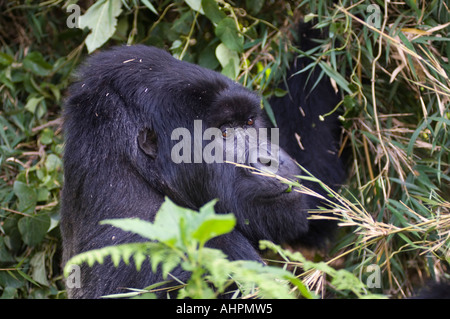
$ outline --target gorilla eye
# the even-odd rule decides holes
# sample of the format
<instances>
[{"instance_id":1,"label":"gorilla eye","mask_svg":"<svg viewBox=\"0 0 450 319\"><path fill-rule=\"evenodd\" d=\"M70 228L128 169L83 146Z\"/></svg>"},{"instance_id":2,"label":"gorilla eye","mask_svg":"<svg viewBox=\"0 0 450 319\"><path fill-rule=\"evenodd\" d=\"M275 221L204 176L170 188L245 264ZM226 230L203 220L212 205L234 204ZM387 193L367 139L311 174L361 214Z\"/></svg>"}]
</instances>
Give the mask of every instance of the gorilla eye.
<instances>
[{"instance_id":1,"label":"gorilla eye","mask_svg":"<svg viewBox=\"0 0 450 319\"><path fill-rule=\"evenodd\" d=\"M233 136L234 134L234 128L229 126L222 126L221 129L223 138L226 139L227 139Z\"/></svg>"},{"instance_id":2,"label":"gorilla eye","mask_svg":"<svg viewBox=\"0 0 450 319\"><path fill-rule=\"evenodd\" d=\"M250 126L254 124L254 122L253 118L249 118L247 121L247 125L251 125Z\"/></svg>"},{"instance_id":3,"label":"gorilla eye","mask_svg":"<svg viewBox=\"0 0 450 319\"><path fill-rule=\"evenodd\" d=\"M229 128L223 128L222 131L222 136L225 138L227 138L229 134Z\"/></svg>"}]
</instances>

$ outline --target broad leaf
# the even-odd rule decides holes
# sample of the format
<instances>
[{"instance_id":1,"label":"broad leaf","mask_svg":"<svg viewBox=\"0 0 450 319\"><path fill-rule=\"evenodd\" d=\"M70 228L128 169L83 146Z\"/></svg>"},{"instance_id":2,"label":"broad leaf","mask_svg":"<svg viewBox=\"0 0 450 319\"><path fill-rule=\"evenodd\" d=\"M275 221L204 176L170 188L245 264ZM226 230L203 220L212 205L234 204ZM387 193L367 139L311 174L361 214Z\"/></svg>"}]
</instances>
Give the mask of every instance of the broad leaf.
<instances>
[{"instance_id":1,"label":"broad leaf","mask_svg":"<svg viewBox=\"0 0 450 319\"><path fill-rule=\"evenodd\" d=\"M201 3L206 16L214 23L217 24L226 17L225 13L219 9L219 7L216 0L202 0Z\"/></svg>"},{"instance_id":2,"label":"broad leaf","mask_svg":"<svg viewBox=\"0 0 450 319\"><path fill-rule=\"evenodd\" d=\"M239 74L239 67L240 61L239 56L237 52L231 50L222 43L216 48L216 56L223 69L222 68L222 73L232 79L236 79Z\"/></svg>"},{"instance_id":3,"label":"broad leaf","mask_svg":"<svg viewBox=\"0 0 450 319\"><path fill-rule=\"evenodd\" d=\"M194 11L198 11L199 13L204 14L204 12L202 6L202 1L200 0L185 0L185 1Z\"/></svg>"},{"instance_id":4,"label":"broad leaf","mask_svg":"<svg viewBox=\"0 0 450 319\"><path fill-rule=\"evenodd\" d=\"M116 30L117 22L117 18L122 10L122 0L101 0L92 5L79 20L79 25L81 29L87 27L92 30L86 39L86 45L90 54L92 52L103 45L109 38L113 36Z\"/></svg>"},{"instance_id":5,"label":"broad leaf","mask_svg":"<svg viewBox=\"0 0 450 319\"><path fill-rule=\"evenodd\" d=\"M39 52L30 52L23 60L23 66L28 70L37 75L41 76L45 76L49 74L52 69L52 65L46 62L41 53Z\"/></svg>"},{"instance_id":6,"label":"broad leaf","mask_svg":"<svg viewBox=\"0 0 450 319\"><path fill-rule=\"evenodd\" d=\"M14 192L17 197L18 197L19 201L18 210L24 213L31 213L33 212L37 202L37 195L35 189L22 182L18 181L15 181L13 187Z\"/></svg>"},{"instance_id":7,"label":"broad leaf","mask_svg":"<svg viewBox=\"0 0 450 319\"><path fill-rule=\"evenodd\" d=\"M243 48L244 39L239 33L239 31L236 26L236 24L234 20L230 18L225 18L220 21L215 29L215 33L217 37L219 37L222 42L231 50L238 52L242 52Z\"/></svg>"},{"instance_id":8,"label":"broad leaf","mask_svg":"<svg viewBox=\"0 0 450 319\"><path fill-rule=\"evenodd\" d=\"M24 243L30 246L34 246L38 244L43 240L49 229L50 225L50 219L48 215L43 214L31 217L26 216L21 218L18 223L18 228L21 234Z\"/></svg>"}]
</instances>

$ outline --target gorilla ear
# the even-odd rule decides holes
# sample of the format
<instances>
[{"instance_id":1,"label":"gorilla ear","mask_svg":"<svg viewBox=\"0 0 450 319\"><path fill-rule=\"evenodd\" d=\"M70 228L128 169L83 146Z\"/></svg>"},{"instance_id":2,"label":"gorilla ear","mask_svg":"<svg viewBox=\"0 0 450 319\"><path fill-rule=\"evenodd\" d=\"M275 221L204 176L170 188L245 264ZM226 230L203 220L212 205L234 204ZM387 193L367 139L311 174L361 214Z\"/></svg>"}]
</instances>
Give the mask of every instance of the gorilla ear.
<instances>
[{"instance_id":1,"label":"gorilla ear","mask_svg":"<svg viewBox=\"0 0 450 319\"><path fill-rule=\"evenodd\" d=\"M156 158L157 152L157 138L156 134L153 130L147 129L143 129L145 130L140 131L138 137L138 144L141 150L146 154L152 158Z\"/></svg>"}]
</instances>

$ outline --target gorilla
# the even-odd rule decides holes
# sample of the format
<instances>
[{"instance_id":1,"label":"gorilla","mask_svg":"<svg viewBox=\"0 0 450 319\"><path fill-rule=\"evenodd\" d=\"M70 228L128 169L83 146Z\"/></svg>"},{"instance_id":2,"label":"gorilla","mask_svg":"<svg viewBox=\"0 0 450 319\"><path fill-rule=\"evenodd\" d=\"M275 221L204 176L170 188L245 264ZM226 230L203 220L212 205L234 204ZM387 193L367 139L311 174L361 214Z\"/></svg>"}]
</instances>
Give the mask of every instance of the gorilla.
<instances>
[{"instance_id":1,"label":"gorilla","mask_svg":"<svg viewBox=\"0 0 450 319\"><path fill-rule=\"evenodd\" d=\"M322 204L318 199L291 190L289 185L265 174L255 174L254 170L275 172L279 177L291 179L304 174L296 162L333 187L342 182L344 170L338 155L338 124L335 115L319 122L318 117L334 108L339 99L326 80L321 80L315 89L311 90L318 77L315 72L308 81L308 73L291 76L287 81L289 92L285 97L271 101L280 131L280 148L263 132L272 126L261 108L261 100L259 96L219 73L176 59L166 52L157 48L138 45L118 47L91 56L78 73L78 80L71 86L64 113L65 150L64 157L65 182L62 195L61 220L61 232L63 240L63 264L74 255L105 246L144 241L141 237L98 222L106 219L137 217L151 222L166 196L180 206L197 210L210 200L219 199L215 207L216 212L225 214L232 212L236 217L236 227L232 232L210 240L206 246L222 250L230 260L261 260L257 244L262 238L281 244L321 245L332 234L333 222L308 221L308 212ZM140 269L122 264L116 268L110 261L100 265L81 267L81 287L68 289L69 298L98 298L104 295L124 292L124 288L142 288L163 280L161 272L152 272L149 262ZM235 165L219 158L239 153L242 165ZM190 277L181 267L171 273L184 282ZM204 151L212 142L214 162L203 157ZM184 141L180 151L181 135L175 132L190 133L194 141ZM294 62L291 75L300 69L306 62L302 58ZM315 183L305 182L309 188L322 193L321 187ZM257 148L257 152L246 149L251 144ZM204 138L209 129L213 129L210 138ZM301 148L295 134L301 136ZM235 139L242 134L245 139Z\"/></svg>"}]
</instances>

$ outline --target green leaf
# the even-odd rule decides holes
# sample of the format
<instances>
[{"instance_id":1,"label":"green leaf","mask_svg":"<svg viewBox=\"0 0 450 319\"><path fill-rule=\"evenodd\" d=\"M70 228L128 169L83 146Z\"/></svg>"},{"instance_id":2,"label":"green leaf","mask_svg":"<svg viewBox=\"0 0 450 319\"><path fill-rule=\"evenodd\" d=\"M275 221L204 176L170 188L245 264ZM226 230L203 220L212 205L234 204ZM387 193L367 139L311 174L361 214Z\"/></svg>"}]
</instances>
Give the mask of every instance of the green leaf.
<instances>
[{"instance_id":1,"label":"green leaf","mask_svg":"<svg viewBox=\"0 0 450 319\"><path fill-rule=\"evenodd\" d=\"M341 270L336 271L335 275L331 282L333 286L334 286L339 290L364 291L365 287L365 286L355 275L348 271L344 269L339 269Z\"/></svg>"},{"instance_id":2,"label":"green leaf","mask_svg":"<svg viewBox=\"0 0 450 319\"><path fill-rule=\"evenodd\" d=\"M49 154L46 159L45 164L45 166L48 172L52 172L62 167L62 163L61 159L57 156L53 154Z\"/></svg>"},{"instance_id":3,"label":"green leaf","mask_svg":"<svg viewBox=\"0 0 450 319\"><path fill-rule=\"evenodd\" d=\"M13 82L12 82L10 77L6 72L6 70L0 72L0 83L2 83L12 91L14 92L15 90Z\"/></svg>"},{"instance_id":4,"label":"green leaf","mask_svg":"<svg viewBox=\"0 0 450 319\"><path fill-rule=\"evenodd\" d=\"M41 285L32 279L34 278L31 277L26 273L19 269L16 269L17 273L25 279L30 282L34 284L39 287Z\"/></svg>"},{"instance_id":5,"label":"green leaf","mask_svg":"<svg viewBox=\"0 0 450 319\"><path fill-rule=\"evenodd\" d=\"M157 235L153 233L153 224L150 222L142 220L135 218L126 218L122 219L111 219L105 220L100 222L100 224L108 224L121 229L125 231L131 231L134 233L138 234L143 237L151 240L156 239Z\"/></svg>"},{"instance_id":6,"label":"green leaf","mask_svg":"<svg viewBox=\"0 0 450 319\"><path fill-rule=\"evenodd\" d=\"M15 261L15 260L7 248L5 244L5 237L1 236L0 237L0 263L11 263ZM3 233L5 232L3 231L2 231Z\"/></svg>"},{"instance_id":7,"label":"green leaf","mask_svg":"<svg viewBox=\"0 0 450 319\"><path fill-rule=\"evenodd\" d=\"M152 240L157 240L169 246L183 246L180 235L180 228L181 220L193 212L191 210L177 206L171 201L167 199L161 206L157 214L153 223L135 218L103 220L100 224L109 224L125 231L129 231L138 234L143 237Z\"/></svg>"},{"instance_id":8,"label":"green leaf","mask_svg":"<svg viewBox=\"0 0 450 319\"><path fill-rule=\"evenodd\" d=\"M203 49L199 56L198 64L206 68L214 70L215 69L219 66L219 62L215 54L215 46L207 46L207 47Z\"/></svg>"},{"instance_id":9,"label":"green leaf","mask_svg":"<svg viewBox=\"0 0 450 319\"><path fill-rule=\"evenodd\" d=\"M274 126L275 128L277 125L274 113L271 106L269 102L266 98L263 97L262 99L262 103L265 111L266 111L266 113L269 118L269 119Z\"/></svg>"},{"instance_id":10,"label":"green leaf","mask_svg":"<svg viewBox=\"0 0 450 319\"><path fill-rule=\"evenodd\" d=\"M40 243L44 238L50 226L50 217L45 214L30 217L26 216L21 218L18 223L18 228L22 236L24 243L30 246L34 246Z\"/></svg>"},{"instance_id":11,"label":"green leaf","mask_svg":"<svg viewBox=\"0 0 450 319\"><path fill-rule=\"evenodd\" d=\"M288 92L285 90L279 88L275 88L274 93L275 96L277 97L281 97L285 96Z\"/></svg>"},{"instance_id":12,"label":"green leaf","mask_svg":"<svg viewBox=\"0 0 450 319\"><path fill-rule=\"evenodd\" d=\"M290 287L288 284L289 280L296 278L289 272L281 268L267 266L255 261L240 261L231 262L234 269L232 277L243 285L244 291L252 288L256 285L258 289L257 293L259 297L273 299L271 298L291 299L296 296L290 292ZM299 280L295 280L297 285ZM309 297L307 294L305 297Z\"/></svg>"},{"instance_id":13,"label":"green leaf","mask_svg":"<svg viewBox=\"0 0 450 319\"><path fill-rule=\"evenodd\" d=\"M189 7L195 11L197 11L202 14L204 14L204 12L202 6L202 1L200 0L185 0Z\"/></svg>"},{"instance_id":14,"label":"green leaf","mask_svg":"<svg viewBox=\"0 0 450 319\"><path fill-rule=\"evenodd\" d=\"M1 299L14 299L16 295L17 289L15 288L6 286L3 290L3 292L0 298Z\"/></svg>"},{"instance_id":15,"label":"green leaf","mask_svg":"<svg viewBox=\"0 0 450 319\"><path fill-rule=\"evenodd\" d=\"M339 73L336 71L325 62L324 61L320 61L319 63L323 71L331 78L336 81L336 82L341 88L347 92L348 93L350 94L354 93L350 90L348 81Z\"/></svg>"},{"instance_id":16,"label":"green leaf","mask_svg":"<svg viewBox=\"0 0 450 319\"><path fill-rule=\"evenodd\" d=\"M122 0L101 0L92 5L79 19L79 26L82 30L86 27L93 31L86 37L86 45L90 54L92 52L103 45L107 40L113 36L116 30L117 22L117 18L120 14L122 10Z\"/></svg>"},{"instance_id":17,"label":"green leaf","mask_svg":"<svg viewBox=\"0 0 450 319\"><path fill-rule=\"evenodd\" d=\"M105 220L100 224L109 224L119 228L125 231L130 231L150 240L156 240L169 246L183 248L185 244L185 240L190 240L194 239L202 245L212 238L230 232L234 227L236 222L234 216L230 214L223 215L215 214L213 208L216 202L215 200L208 203L197 212L192 210L175 205L171 200L167 198L156 215L154 223L134 218Z\"/></svg>"},{"instance_id":18,"label":"green leaf","mask_svg":"<svg viewBox=\"0 0 450 319\"><path fill-rule=\"evenodd\" d=\"M198 228L193 232L192 237L198 240L201 245L202 245L212 238L225 234L233 230L236 223L236 220L234 216L230 214L222 215L213 214L204 218Z\"/></svg>"},{"instance_id":19,"label":"green leaf","mask_svg":"<svg viewBox=\"0 0 450 319\"><path fill-rule=\"evenodd\" d=\"M230 263L227 259L226 255L220 250L216 249L211 249L203 246L202 251L202 261L204 264L205 268L209 271L208 280L215 284L216 287L223 287L227 280L229 280L230 268L228 265Z\"/></svg>"},{"instance_id":20,"label":"green leaf","mask_svg":"<svg viewBox=\"0 0 450 319\"><path fill-rule=\"evenodd\" d=\"M24 68L33 73L40 76L45 76L49 74L52 69L52 65L46 62L40 52L30 52L23 60L23 64Z\"/></svg>"},{"instance_id":21,"label":"green leaf","mask_svg":"<svg viewBox=\"0 0 450 319\"><path fill-rule=\"evenodd\" d=\"M250 10L250 12L253 16L254 15L258 14L263 7L264 5L264 0L247 0L245 1L246 9Z\"/></svg>"},{"instance_id":22,"label":"green leaf","mask_svg":"<svg viewBox=\"0 0 450 319\"><path fill-rule=\"evenodd\" d=\"M421 123L411 136L408 144L407 151L408 156L411 156L413 151L414 145L419 135L425 128L429 123L430 122L426 119L424 119L423 123Z\"/></svg>"},{"instance_id":23,"label":"green leaf","mask_svg":"<svg viewBox=\"0 0 450 319\"><path fill-rule=\"evenodd\" d=\"M33 280L40 284L45 286L49 286L49 282L48 282L45 264L45 252L38 252L30 259L30 264L32 268L32 273L31 278L32 276Z\"/></svg>"},{"instance_id":24,"label":"green leaf","mask_svg":"<svg viewBox=\"0 0 450 319\"><path fill-rule=\"evenodd\" d=\"M181 220L192 214L197 212L192 211L192 210L175 205L170 199L166 198L165 202L161 206L155 218L154 225L152 225L153 229L152 231L156 234L155 239L169 245L183 246L181 239L181 232L184 230L180 230Z\"/></svg>"},{"instance_id":25,"label":"green leaf","mask_svg":"<svg viewBox=\"0 0 450 319\"><path fill-rule=\"evenodd\" d=\"M33 97L29 98L24 108L33 114L35 114L37 107L44 98L43 96L39 97Z\"/></svg>"},{"instance_id":26,"label":"green leaf","mask_svg":"<svg viewBox=\"0 0 450 319\"><path fill-rule=\"evenodd\" d=\"M52 143L54 134L53 130L52 130L49 128L45 128L40 134L40 142L45 145L48 145Z\"/></svg>"},{"instance_id":27,"label":"green leaf","mask_svg":"<svg viewBox=\"0 0 450 319\"><path fill-rule=\"evenodd\" d=\"M37 202L37 195L34 188L31 187L24 183L19 181L15 181L13 186L13 190L16 196L18 197L19 201L18 210L24 213L31 213L33 212Z\"/></svg>"},{"instance_id":28,"label":"green leaf","mask_svg":"<svg viewBox=\"0 0 450 319\"><path fill-rule=\"evenodd\" d=\"M220 38L220 39L230 50L238 52L242 52L243 48L244 40L240 34L235 22L232 18L223 18L217 25L215 32L216 36Z\"/></svg>"},{"instance_id":29,"label":"green leaf","mask_svg":"<svg viewBox=\"0 0 450 319\"><path fill-rule=\"evenodd\" d=\"M133 256L137 271L139 270L143 262L147 257L147 253L152 246L157 244L148 242L146 243L130 243L113 246L109 246L102 248L84 252L73 257L66 263L64 270L64 276L66 277L70 274L71 266L75 264L79 265L86 262L91 268L96 263L103 263L106 257L110 256L116 268L121 260L128 264L130 257Z\"/></svg>"},{"instance_id":30,"label":"green leaf","mask_svg":"<svg viewBox=\"0 0 450 319\"><path fill-rule=\"evenodd\" d=\"M152 269L155 273L159 264L162 264L161 269L164 280L172 270L179 265L181 261L181 257L179 253L175 250L166 248L168 247L159 243L158 245L154 245L150 250L151 262Z\"/></svg>"},{"instance_id":31,"label":"green leaf","mask_svg":"<svg viewBox=\"0 0 450 319\"><path fill-rule=\"evenodd\" d=\"M157 15L158 15L158 13L156 9L154 7L149 0L141 0L142 3L151 11Z\"/></svg>"},{"instance_id":32,"label":"green leaf","mask_svg":"<svg viewBox=\"0 0 450 319\"><path fill-rule=\"evenodd\" d=\"M14 62L14 58L8 54L3 52L0 52L0 65L8 66L12 64Z\"/></svg>"},{"instance_id":33,"label":"green leaf","mask_svg":"<svg viewBox=\"0 0 450 319\"><path fill-rule=\"evenodd\" d=\"M52 92L56 100L56 102L59 102L61 97L61 93L59 88L55 85L50 83L47 83L48 86Z\"/></svg>"},{"instance_id":34,"label":"green leaf","mask_svg":"<svg viewBox=\"0 0 450 319\"><path fill-rule=\"evenodd\" d=\"M37 200L38 202L47 201L49 199L50 193L48 189L46 188L39 188L36 190L37 194Z\"/></svg>"},{"instance_id":35,"label":"green leaf","mask_svg":"<svg viewBox=\"0 0 450 319\"><path fill-rule=\"evenodd\" d=\"M217 24L226 17L225 13L219 9L219 7L216 1L214 0L201 0L201 4L206 16L209 19L214 23Z\"/></svg>"},{"instance_id":36,"label":"green leaf","mask_svg":"<svg viewBox=\"0 0 450 319\"><path fill-rule=\"evenodd\" d=\"M308 13L310 14L305 15L304 20L306 23L312 20L317 17L317 15L313 13Z\"/></svg>"},{"instance_id":37,"label":"green leaf","mask_svg":"<svg viewBox=\"0 0 450 319\"><path fill-rule=\"evenodd\" d=\"M223 69L221 73L232 79L236 79L239 74L239 67L240 61L239 56L236 52L231 50L222 43L216 48L216 56Z\"/></svg>"}]
</instances>

